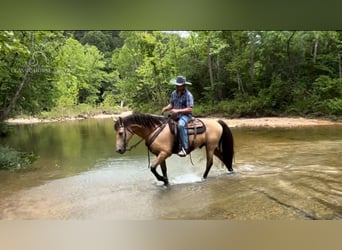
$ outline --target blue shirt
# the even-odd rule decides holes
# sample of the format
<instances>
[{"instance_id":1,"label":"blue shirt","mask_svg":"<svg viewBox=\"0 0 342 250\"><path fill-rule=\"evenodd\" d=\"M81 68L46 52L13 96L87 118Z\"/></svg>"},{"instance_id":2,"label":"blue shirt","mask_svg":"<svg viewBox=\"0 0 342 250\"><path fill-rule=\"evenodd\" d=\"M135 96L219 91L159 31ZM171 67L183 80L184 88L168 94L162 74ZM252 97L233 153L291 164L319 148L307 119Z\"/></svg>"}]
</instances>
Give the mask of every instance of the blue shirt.
<instances>
[{"instance_id":1,"label":"blue shirt","mask_svg":"<svg viewBox=\"0 0 342 250\"><path fill-rule=\"evenodd\" d=\"M185 89L183 93L181 95L177 95L177 91L175 90L171 93L171 97L170 102L173 108L176 109L183 109L189 107L193 107L194 105L194 101L192 93L186 89ZM183 114L179 114L179 116L181 115ZM191 114L192 113L188 114L191 115Z\"/></svg>"}]
</instances>

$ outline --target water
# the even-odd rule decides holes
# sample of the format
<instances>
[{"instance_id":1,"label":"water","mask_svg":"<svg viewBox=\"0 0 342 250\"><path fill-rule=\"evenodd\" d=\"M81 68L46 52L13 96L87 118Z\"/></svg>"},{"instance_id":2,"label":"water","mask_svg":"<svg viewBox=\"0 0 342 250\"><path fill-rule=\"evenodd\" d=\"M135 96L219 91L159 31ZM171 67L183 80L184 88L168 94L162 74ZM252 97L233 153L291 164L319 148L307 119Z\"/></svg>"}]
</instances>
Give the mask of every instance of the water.
<instances>
[{"instance_id":1,"label":"water","mask_svg":"<svg viewBox=\"0 0 342 250\"><path fill-rule=\"evenodd\" d=\"M192 153L193 166L189 157L183 158L173 156L167 160L170 187L166 187L156 181L149 169L146 147L142 143L132 151L122 155L116 154L112 120L90 120L81 121L16 126L12 137L0 141L20 150L36 152L40 158L33 164L33 169L15 172L0 171L0 219L135 219L231 219L246 220L283 219L287 220L304 219L342 219L342 165L342 126L336 126L282 129L258 128L233 128L236 154L233 173L229 173L216 158L207 180L202 179L206 159L203 148ZM139 139L135 138L131 145Z\"/></svg>"}]
</instances>

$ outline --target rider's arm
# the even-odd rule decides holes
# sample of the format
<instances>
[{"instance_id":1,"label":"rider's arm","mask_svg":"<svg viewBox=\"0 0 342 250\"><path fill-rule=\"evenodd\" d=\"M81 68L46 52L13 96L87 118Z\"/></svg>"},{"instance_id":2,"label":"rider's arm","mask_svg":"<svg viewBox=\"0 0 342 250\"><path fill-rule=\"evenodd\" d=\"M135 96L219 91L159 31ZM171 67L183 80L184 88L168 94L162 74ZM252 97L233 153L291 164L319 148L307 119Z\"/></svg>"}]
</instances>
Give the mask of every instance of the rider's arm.
<instances>
[{"instance_id":1,"label":"rider's arm","mask_svg":"<svg viewBox=\"0 0 342 250\"><path fill-rule=\"evenodd\" d=\"M173 109L172 108L171 113L178 113L187 114L192 113L192 107L185 107L187 108L179 109Z\"/></svg>"},{"instance_id":2,"label":"rider's arm","mask_svg":"<svg viewBox=\"0 0 342 250\"><path fill-rule=\"evenodd\" d=\"M172 109L174 107L170 104L169 104L162 109L162 114L166 111L168 111Z\"/></svg>"}]
</instances>

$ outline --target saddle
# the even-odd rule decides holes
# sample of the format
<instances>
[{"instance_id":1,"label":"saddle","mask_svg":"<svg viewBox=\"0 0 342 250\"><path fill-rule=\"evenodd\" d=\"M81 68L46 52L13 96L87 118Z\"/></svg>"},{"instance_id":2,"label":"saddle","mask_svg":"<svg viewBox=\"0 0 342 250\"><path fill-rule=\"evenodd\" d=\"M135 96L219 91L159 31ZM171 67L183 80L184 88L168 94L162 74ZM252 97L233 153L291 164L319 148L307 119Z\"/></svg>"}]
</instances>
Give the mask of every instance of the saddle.
<instances>
[{"instance_id":1,"label":"saddle","mask_svg":"<svg viewBox=\"0 0 342 250\"><path fill-rule=\"evenodd\" d=\"M206 131L206 127L204 123L200 119L194 118L192 118L187 124L186 128L187 128L188 135L192 135L201 134L205 132ZM171 119L169 121L169 126L172 134L176 136L178 136L178 122L176 121L177 120Z\"/></svg>"},{"instance_id":2,"label":"saddle","mask_svg":"<svg viewBox=\"0 0 342 250\"><path fill-rule=\"evenodd\" d=\"M201 134L205 132L206 131L206 127L202 120L196 118L192 118L187 124L186 129L187 127L188 136L190 135L194 135L192 142L192 143L189 142L190 146L191 144L193 145L196 138L197 134ZM176 139L173 149L173 153L177 153L179 150L180 146L179 142L178 129L178 121L173 119L169 119L169 122L168 122L171 132L175 137Z\"/></svg>"}]
</instances>

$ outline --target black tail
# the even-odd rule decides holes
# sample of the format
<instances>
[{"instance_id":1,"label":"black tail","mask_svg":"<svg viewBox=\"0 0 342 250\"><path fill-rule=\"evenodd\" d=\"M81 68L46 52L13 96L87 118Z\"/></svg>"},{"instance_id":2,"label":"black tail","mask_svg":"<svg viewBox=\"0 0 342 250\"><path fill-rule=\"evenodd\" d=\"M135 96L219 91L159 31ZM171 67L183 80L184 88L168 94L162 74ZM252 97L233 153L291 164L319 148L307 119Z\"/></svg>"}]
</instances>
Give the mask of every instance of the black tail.
<instances>
[{"instance_id":1,"label":"black tail","mask_svg":"<svg viewBox=\"0 0 342 250\"><path fill-rule=\"evenodd\" d=\"M223 162L226 166L229 171L233 171L232 165L233 161L234 153L234 143L233 136L230 129L229 128L226 123L221 120L216 121L222 126L223 130L220 140L219 144L220 150L222 154Z\"/></svg>"}]
</instances>

